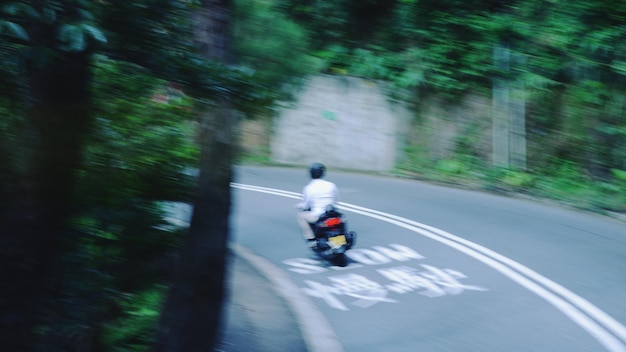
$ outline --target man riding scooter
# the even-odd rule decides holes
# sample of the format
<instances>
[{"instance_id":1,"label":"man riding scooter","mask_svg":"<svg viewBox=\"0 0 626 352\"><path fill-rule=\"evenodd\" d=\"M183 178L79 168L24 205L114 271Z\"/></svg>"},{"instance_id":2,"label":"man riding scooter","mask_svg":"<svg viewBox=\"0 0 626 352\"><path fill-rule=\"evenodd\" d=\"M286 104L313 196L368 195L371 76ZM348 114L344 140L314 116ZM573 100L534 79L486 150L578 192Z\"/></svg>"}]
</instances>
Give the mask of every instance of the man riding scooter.
<instances>
[{"instance_id":1,"label":"man riding scooter","mask_svg":"<svg viewBox=\"0 0 626 352\"><path fill-rule=\"evenodd\" d=\"M311 180L303 189L301 202L295 206L301 210L296 217L303 232L303 236L311 248L316 246L315 236L310 224L314 224L325 211L329 205L335 206L338 201L339 192L337 186L332 182L323 179L326 169L323 164L316 162L311 165L309 169Z\"/></svg>"}]
</instances>

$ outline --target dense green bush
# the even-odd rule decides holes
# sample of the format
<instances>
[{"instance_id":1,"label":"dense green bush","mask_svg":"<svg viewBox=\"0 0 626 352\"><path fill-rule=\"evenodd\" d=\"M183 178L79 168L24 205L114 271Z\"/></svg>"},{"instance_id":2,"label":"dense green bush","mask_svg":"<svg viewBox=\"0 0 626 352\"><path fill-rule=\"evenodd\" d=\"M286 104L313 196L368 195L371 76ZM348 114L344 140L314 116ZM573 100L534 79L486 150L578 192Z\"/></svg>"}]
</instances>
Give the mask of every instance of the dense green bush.
<instances>
[{"instance_id":1,"label":"dense green bush","mask_svg":"<svg viewBox=\"0 0 626 352\"><path fill-rule=\"evenodd\" d=\"M174 89L166 82L156 79L137 66L97 56L94 61L94 103L97 119L85 144L85 162L79 171L72 231L65 239L63 254L58 261L51 284L56 293L49 302L53 312L67 312L67 314L53 314L45 319L39 329L47 341L52 338L78 343L76 339L84 339L100 346L107 351L144 351L153 339L165 282L172 264L172 254L180 242L182 233L164 222L163 201L190 201L196 184L187 171L195 165L198 152L193 137L191 102L181 91Z\"/></svg>"}]
</instances>

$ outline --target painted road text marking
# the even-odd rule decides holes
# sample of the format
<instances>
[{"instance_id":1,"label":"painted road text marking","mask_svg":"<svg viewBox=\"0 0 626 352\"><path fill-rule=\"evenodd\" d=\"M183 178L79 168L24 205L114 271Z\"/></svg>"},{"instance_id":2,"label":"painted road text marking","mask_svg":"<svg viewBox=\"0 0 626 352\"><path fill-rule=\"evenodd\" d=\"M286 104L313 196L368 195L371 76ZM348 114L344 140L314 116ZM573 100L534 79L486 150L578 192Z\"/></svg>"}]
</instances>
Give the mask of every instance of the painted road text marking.
<instances>
[{"instance_id":1,"label":"painted road text marking","mask_svg":"<svg viewBox=\"0 0 626 352\"><path fill-rule=\"evenodd\" d=\"M304 281L308 286L302 289L306 294L323 300L331 307L345 311L350 310L338 297L342 296L356 298L351 304L365 309L379 302L396 303L396 299L388 297L390 293L397 294L405 294L413 292L431 298L461 294L466 290L483 291L488 289L478 286L461 284L460 280L468 278L463 273L450 269L442 269L426 264L419 264L420 269L407 265L383 268L376 270L380 277L389 281L384 284L360 274L351 273L340 275L326 277L330 284L321 283L317 281L309 280ZM398 244L390 244L386 247L376 245L371 249L365 248L353 249L346 253L352 262L349 266L344 267L332 266L327 269L322 261L306 258L293 258L282 261L289 266L288 270L303 275L319 274L333 270L339 271L352 270L366 266L378 266L391 263L395 261L400 262L426 259L421 254L409 247Z\"/></svg>"}]
</instances>

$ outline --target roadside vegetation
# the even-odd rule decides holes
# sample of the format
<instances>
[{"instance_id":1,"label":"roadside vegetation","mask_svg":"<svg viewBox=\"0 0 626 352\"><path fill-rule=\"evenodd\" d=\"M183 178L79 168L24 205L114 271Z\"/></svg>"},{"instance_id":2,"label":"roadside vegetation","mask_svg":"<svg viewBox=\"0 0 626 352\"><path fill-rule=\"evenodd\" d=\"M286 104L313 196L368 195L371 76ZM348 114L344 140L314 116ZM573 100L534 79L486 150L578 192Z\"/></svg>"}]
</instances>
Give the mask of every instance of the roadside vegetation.
<instances>
[{"instance_id":1,"label":"roadside vegetation","mask_svg":"<svg viewBox=\"0 0 626 352\"><path fill-rule=\"evenodd\" d=\"M210 350L218 333L227 255L230 168L234 146L234 126L240 118L270 113L277 99L287 99L285 84L294 84L310 70L303 30L261 1L238 0L233 8L219 8L226 2L153 0L120 2L70 0L16 1L0 3L0 207L0 279L3 283L0 305L0 337L5 351L190 351L189 344ZM169 218L167 211L169 202L193 203L197 220L187 228ZM189 318L206 328L197 332L184 328ZM227 13L233 16L212 17L215 13ZM210 27L224 30L200 32Z\"/></svg>"},{"instance_id":2,"label":"roadside vegetation","mask_svg":"<svg viewBox=\"0 0 626 352\"><path fill-rule=\"evenodd\" d=\"M397 165L397 172L405 176L492 191L512 193L553 200L581 209L603 213L626 214L626 45L626 28L621 24L626 18L626 5L609 6L599 1L546 2L529 0L512 2L488 1L473 3L452 0L440 1L356 1L321 2L302 0L277 0L277 7L308 31L313 55L323 73L355 76L382 82L389 87L389 98L400 101L412 108L415 117L411 127L417 138L408 138L404 156ZM492 106L488 104L481 119L465 119L463 100L469 96L478 96L489 102L504 99L505 115L523 115L525 156L504 165L494 163L491 134ZM434 153L432 144L424 141L440 138L428 123L439 118L460 132L447 145L443 152ZM434 105L447 115L434 116L427 110ZM270 161L260 150L252 158L262 161ZM457 107L455 115L451 116L449 107Z\"/></svg>"},{"instance_id":3,"label":"roadside vegetation","mask_svg":"<svg viewBox=\"0 0 626 352\"><path fill-rule=\"evenodd\" d=\"M560 169L549 174L531 173L527 171L519 171L496 168L492 166L465 162L461 156L458 160L448 159L433 163L426 163L409 159L400 162L394 173L400 176L472 189L519 197L523 197L552 202L559 205L577 209L601 214L626 220L626 182L621 175L616 175L613 181L598 181L589 176L579 173L565 165Z\"/></svg>"}]
</instances>

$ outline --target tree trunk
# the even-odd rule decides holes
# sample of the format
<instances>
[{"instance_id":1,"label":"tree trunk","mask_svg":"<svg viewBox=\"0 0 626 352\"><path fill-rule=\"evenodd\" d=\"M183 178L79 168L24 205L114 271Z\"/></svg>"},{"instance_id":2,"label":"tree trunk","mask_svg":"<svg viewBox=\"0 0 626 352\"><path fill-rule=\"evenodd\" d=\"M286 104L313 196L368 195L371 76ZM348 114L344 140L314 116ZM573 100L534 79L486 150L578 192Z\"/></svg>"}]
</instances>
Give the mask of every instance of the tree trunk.
<instances>
[{"instance_id":1,"label":"tree trunk","mask_svg":"<svg viewBox=\"0 0 626 352\"><path fill-rule=\"evenodd\" d=\"M58 247L67 228L72 189L74 182L74 173L81 160L81 140L89 124L89 66L87 53L61 53L54 58L49 54L50 63L44 68L34 70L30 77L30 104L24 126L26 139L16 149L25 148L23 164L23 177L3 200L7 202L1 212L6 218L2 219L3 228L0 232L0 268L2 287L0 313L0 339L4 351L27 351L34 341L33 330L41 317L46 296L45 284L54 260L58 254Z\"/></svg>"},{"instance_id":2,"label":"tree trunk","mask_svg":"<svg viewBox=\"0 0 626 352\"><path fill-rule=\"evenodd\" d=\"M224 284L231 201L230 184L232 177L232 164L235 139L234 134L234 116L226 96L210 105L198 106L199 115L201 152L199 186L198 195L195 201L189 232L181 251L175 277L162 313L155 351L162 352L204 352L211 351L217 339L222 312L222 305L224 298ZM200 52L208 58L228 62L230 58L230 32L231 2L227 0L208 0L202 2L202 7L194 15L195 41Z\"/></svg>"}]
</instances>

